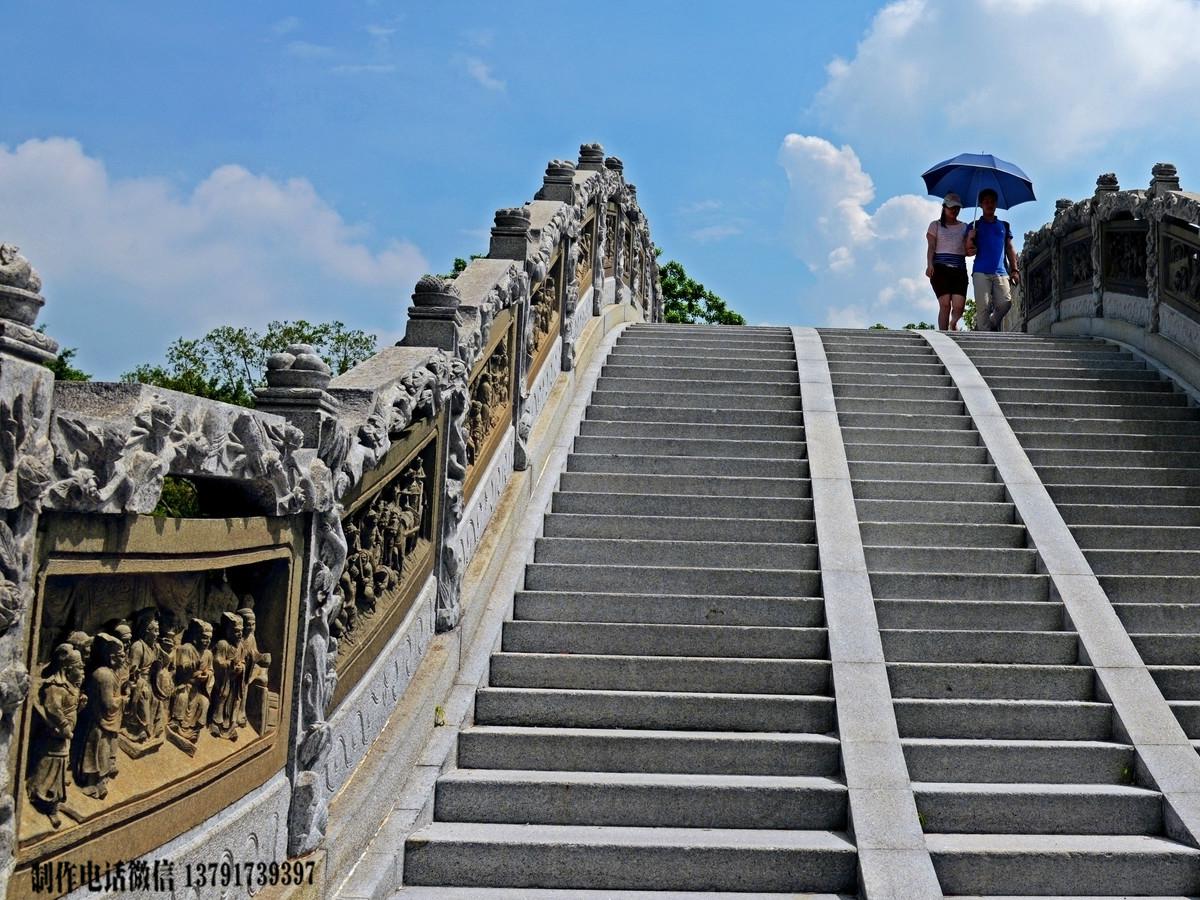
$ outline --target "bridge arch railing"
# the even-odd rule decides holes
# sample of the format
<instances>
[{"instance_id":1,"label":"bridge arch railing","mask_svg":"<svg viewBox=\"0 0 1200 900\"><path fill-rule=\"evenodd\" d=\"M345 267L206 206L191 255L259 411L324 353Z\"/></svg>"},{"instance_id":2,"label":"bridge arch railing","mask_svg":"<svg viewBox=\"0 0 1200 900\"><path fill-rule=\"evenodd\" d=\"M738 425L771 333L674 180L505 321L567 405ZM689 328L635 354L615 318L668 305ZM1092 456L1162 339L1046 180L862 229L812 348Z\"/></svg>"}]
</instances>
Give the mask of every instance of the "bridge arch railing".
<instances>
[{"instance_id":1,"label":"bridge arch railing","mask_svg":"<svg viewBox=\"0 0 1200 900\"><path fill-rule=\"evenodd\" d=\"M661 320L662 301L648 224L620 162L596 144L584 144L577 162L552 160L532 201L496 212L488 253L453 278L423 276L414 290L404 339L336 378L310 347L298 344L271 358L253 410L140 384L56 382L48 368L58 345L34 327L41 306L40 279L14 247L0 247L0 762L0 893L29 894L34 880L88 860L127 860L151 854L177 862L269 862L322 849L331 801L354 774L397 705L438 632L454 629L463 617L462 582L509 480L536 461L529 435L552 410L551 389L608 327L630 319ZM172 478L192 482L203 518L151 516Z\"/></svg>"},{"instance_id":2,"label":"bridge arch railing","mask_svg":"<svg viewBox=\"0 0 1200 900\"><path fill-rule=\"evenodd\" d=\"M1020 261L1025 277L1022 329L1029 332L1087 333L1123 342L1167 366L1194 387L1200 384L1200 195L1183 191L1175 165L1160 163L1154 166L1148 188L1122 191L1114 173L1099 176L1093 196L1078 201L1058 200L1053 221L1026 235Z\"/></svg>"}]
</instances>

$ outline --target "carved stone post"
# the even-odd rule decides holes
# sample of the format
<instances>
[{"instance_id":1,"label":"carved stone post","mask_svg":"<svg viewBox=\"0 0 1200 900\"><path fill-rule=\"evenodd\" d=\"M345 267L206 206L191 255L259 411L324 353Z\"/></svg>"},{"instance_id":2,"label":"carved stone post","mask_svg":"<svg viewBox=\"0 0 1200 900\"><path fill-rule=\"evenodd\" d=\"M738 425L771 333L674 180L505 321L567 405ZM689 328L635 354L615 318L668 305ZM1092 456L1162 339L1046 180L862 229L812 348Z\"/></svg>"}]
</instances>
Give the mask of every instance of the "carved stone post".
<instances>
[{"instance_id":1,"label":"carved stone post","mask_svg":"<svg viewBox=\"0 0 1200 900\"><path fill-rule=\"evenodd\" d=\"M434 275L425 275L418 282L413 294L406 333L402 343L406 346L430 346L456 353L463 322L459 310L461 298L453 283Z\"/></svg>"},{"instance_id":2,"label":"carved stone post","mask_svg":"<svg viewBox=\"0 0 1200 900\"><path fill-rule=\"evenodd\" d=\"M266 372L267 386L255 390L257 410L281 415L304 433L304 448L317 448L321 446L322 434L335 425L339 404L326 390L332 378L331 370L313 347L305 344L292 344L282 353L273 354L268 360Z\"/></svg>"},{"instance_id":3,"label":"carved stone post","mask_svg":"<svg viewBox=\"0 0 1200 900\"><path fill-rule=\"evenodd\" d=\"M1148 192L1148 216L1146 269L1147 293L1150 305L1150 314L1147 329L1148 333L1157 333L1159 329L1161 304L1160 274L1160 229L1167 194L1172 191L1180 191L1181 187L1176 167L1170 163L1156 163L1152 169L1152 177Z\"/></svg>"},{"instance_id":4,"label":"carved stone post","mask_svg":"<svg viewBox=\"0 0 1200 900\"><path fill-rule=\"evenodd\" d=\"M584 171L603 171L606 165L604 150L600 143L587 143L580 146L577 169Z\"/></svg>"},{"instance_id":5,"label":"carved stone post","mask_svg":"<svg viewBox=\"0 0 1200 900\"><path fill-rule=\"evenodd\" d=\"M523 471L528 465L523 434L527 437L533 422L525 417L525 404L529 392L526 384L527 362L525 350L530 325L530 292L526 283L525 296L512 306L517 319L516 332L516 350L513 361L516 395L514 399L513 420L517 430L517 444L513 468ZM529 207L501 208L495 212L488 258L517 260L524 266L528 257L530 236L531 216ZM551 171L547 166L547 177Z\"/></svg>"},{"instance_id":6,"label":"carved stone post","mask_svg":"<svg viewBox=\"0 0 1200 900\"><path fill-rule=\"evenodd\" d=\"M55 376L43 365L54 361L58 344L32 327L43 304L40 277L13 246L0 244L0 895L5 894L12 870L15 844L14 805L9 774L13 739L19 708L26 698L30 679L24 663L29 635L29 613L34 592L33 558L40 505L51 480L52 450L48 439Z\"/></svg>"},{"instance_id":7,"label":"carved stone post","mask_svg":"<svg viewBox=\"0 0 1200 900\"><path fill-rule=\"evenodd\" d=\"M1115 173L1104 173L1097 178L1093 204L1093 214L1090 221L1092 241L1091 249L1093 297L1093 317L1103 317L1104 281L1103 217L1100 212L1104 205L1101 201L1105 195L1120 191L1119 183Z\"/></svg>"},{"instance_id":8,"label":"carved stone post","mask_svg":"<svg viewBox=\"0 0 1200 900\"><path fill-rule=\"evenodd\" d=\"M622 266L628 264L627 260L623 260L624 232L628 226L625 220L624 195L622 191L618 191L614 196L616 207L616 227L612 235L606 235L606 240L613 242L613 276L615 284L614 298L616 303L622 303L624 299L624 291L621 279ZM623 162L617 157L611 156L604 160L605 168L615 173L623 179Z\"/></svg>"},{"instance_id":9,"label":"carved stone post","mask_svg":"<svg viewBox=\"0 0 1200 900\"><path fill-rule=\"evenodd\" d=\"M576 164L570 161L554 159L547 164L542 187L534 199L574 203L574 178L576 171Z\"/></svg>"},{"instance_id":10,"label":"carved stone post","mask_svg":"<svg viewBox=\"0 0 1200 900\"><path fill-rule=\"evenodd\" d=\"M1061 236L1055 228L1052 235L1051 268L1052 279L1051 286L1051 305L1052 313L1050 319L1051 323L1061 321L1061 278L1062 268L1061 259L1062 245ZM1055 215L1056 219L1074 204L1072 200L1064 198L1056 200L1055 209Z\"/></svg>"}]
</instances>

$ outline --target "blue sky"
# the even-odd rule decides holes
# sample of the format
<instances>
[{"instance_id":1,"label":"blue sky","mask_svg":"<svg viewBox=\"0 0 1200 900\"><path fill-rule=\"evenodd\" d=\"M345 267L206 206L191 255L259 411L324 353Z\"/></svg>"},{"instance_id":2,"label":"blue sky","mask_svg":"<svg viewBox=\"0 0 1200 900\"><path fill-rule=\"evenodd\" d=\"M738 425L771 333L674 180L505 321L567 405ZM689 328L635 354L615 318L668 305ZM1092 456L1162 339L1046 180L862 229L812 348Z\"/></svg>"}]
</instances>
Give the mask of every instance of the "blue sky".
<instances>
[{"instance_id":1,"label":"blue sky","mask_svg":"<svg viewBox=\"0 0 1200 900\"><path fill-rule=\"evenodd\" d=\"M547 159L575 156L580 142L597 140L623 158L659 245L754 322L854 325L933 318L934 301L923 278L923 230L937 206L924 197L919 172L960 151L987 151L1014 160L1032 174L1040 199L1010 214L1017 235L1049 218L1056 196L1086 196L1099 172L1115 170L1125 186L1141 186L1159 158L1178 164L1185 188L1200 185L1194 103L1200 76L1190 61L1200 40L1200 9L1194 0L980 0L974 4L927 2L610 2L559 8L538 3L122 4L18 2L8 6L5 112L0 121L0 239L20 245L44 277L47 306L41 318L86 369L109 379L141 362L158 361L170 340L225 323L261 326L273 318L339 319L393 341L401 334L411 286L424 271L447 271L453 256L484 251L493 210L531 198Z\"/></svg>"}]
</instances>

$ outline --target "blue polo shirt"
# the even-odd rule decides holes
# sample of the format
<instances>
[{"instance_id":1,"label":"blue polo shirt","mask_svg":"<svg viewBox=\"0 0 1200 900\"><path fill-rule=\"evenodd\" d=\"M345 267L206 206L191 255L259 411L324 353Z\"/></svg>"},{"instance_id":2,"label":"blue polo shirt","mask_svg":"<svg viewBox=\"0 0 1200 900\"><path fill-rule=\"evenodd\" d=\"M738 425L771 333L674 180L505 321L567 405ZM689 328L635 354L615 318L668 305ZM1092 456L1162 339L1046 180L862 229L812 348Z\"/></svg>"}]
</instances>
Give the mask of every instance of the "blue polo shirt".
<instances>
[{"instance_id":1,"label":"blue polo shirt","mask_svg":"<svg viewBox=\"0 0 1200 900\"><path fill-rule=\"evenodd\" d=\"M1005 252L1007 241L1011 239L1011 231L1007 222L997 218L990 222L981 218L972 225L976 252L972 273L1007 275Z\"/></svg>"}]
</instances>

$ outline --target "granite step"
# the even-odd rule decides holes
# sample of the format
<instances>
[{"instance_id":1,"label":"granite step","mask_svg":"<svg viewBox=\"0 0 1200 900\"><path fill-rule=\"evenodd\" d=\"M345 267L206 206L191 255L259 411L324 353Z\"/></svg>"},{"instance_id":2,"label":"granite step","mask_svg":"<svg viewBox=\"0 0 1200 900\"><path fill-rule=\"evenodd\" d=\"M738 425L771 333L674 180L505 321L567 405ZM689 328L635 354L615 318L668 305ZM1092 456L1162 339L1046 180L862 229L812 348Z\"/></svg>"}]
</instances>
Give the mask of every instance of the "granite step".
<instances>
[{"instance_id":1,"label":"granite step","mask_svg":"<svg viewBox=\"0 0 1200 900\"><path fill-rule=\"evenodd\" d=\"M817 597L773 596L754 595L738 596L522 590L515 595L514 619L523 620L578 622L616 622L637 624L728 625L796 627L818 627L824 624L823 600Z\"/></svg>"},{"instance_id":2,"label":"granite step","mask_svg":"<svg viewBox=\"0 0 1200 900\"><path fill-rule=\"evenodd\" d=\"M652 773L617 773L503 769L497 770L462 769L442 775L436 786L434 817L441 822L485 822L545 825L587 825L642 828L836 830L845 823L847 798L845 785L827 776L715 775Z\"/></svg>"},{"instance_id":3,"label":"granite step","mask_svg":"<svg viewBox=\"0 0 1200 900\"><path fill-rule=\"evenodd\" d=\"M483 725L477 723L459 733L458 765L463 768L564 770L594 772L662 772L692 774L799 775L832 775L841 771L838 739L822 734L771 731L764 733L696 730L690 731L592 727L586 728Z\"/></svg>"},{"instance_id":4,"label":"granite step","mask_svg":"<svg viewBox=\"0 0 1200 900\"><path fill-rule=\"evenodd\" d=\"M661 648L658 655L606 655L567 653L499 652L491 657L489 685L500 687L517 687L676 692L821 695L830 693L830 664L823 659L799 659L738 658L727 656L699 657L664 654L672 648ZM592 626L577 626L582 630Z\"/></svg>"},{"instance_id":5,"label":"granite step","mask_svg":"<svg viewBox=\"0 0 1200 900\"><path fill-rule=\"evenodd\" d=\"M842 891L854 888L857 856L853 845L839 832L771 829L708 829L457 823L435 822L410 837L405 848L405 879L411 884L505 887L534 887L700 891Z\"/></svg>"},{"instance_id":6,"label":"granite step","mask_svg":"<svg viewBox=\"0 0 1200 900\"><path fill-rule=\"evenodd\" d=\"M727 657L793 659L814 659L827 656L827 641L825 629L821 627L800 627L626 623L606 623L545 622L534 620L512 620L504 623L501 650L514 653L597 654L639 656L661 654L682 657Z\"/></svg>"},{"instance_id":7,"label":"granite step","mask_svg":"<svg viewBox=\"0 0 1200 900\"><path fill-rule=\"evenodd\" d=\"M825 734L834 729L833 698L821 696L790 696L738 693L694 693L512 688L488 687L478 690L475 702L475 723L482 725L504 725L600 728L759 732L765 722L769 722L773 731Z\"/></svg>"},{"instance_id":8,"label":"granite step","mask_svg":"<svg viewBox=\"0 0 1200 900\"><path fill-rule=\"evenodd\" d=\"M926 834L926 840L943 890L948 894L1014 895L1022 893L1068 895L1094 894L1106 896L1187 895L1200 892L1200 851L1163 837L1142 835L1075 835Z\"/></svg>"},{"instance_id":9,"label":"granite step","mask_svg":"<svg viewBox=\"0 0 1200 900\"><path fill-rule=\"evenodd\" d=\"M737 541L741 543L773 543L812 544L817 537L813 520L766 520L751 518L705 518L690 516L641 516L551 513L546 517L543 530L546 537L571 538L610 538L697 541ZM996 546L1010 535L1002 531L963 535L963 539L977 540L980 546ZM913 535L936 534L913 529Z\"/></svg>"}]
</instances>

